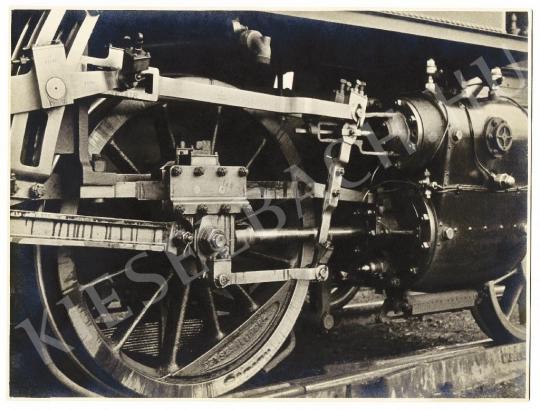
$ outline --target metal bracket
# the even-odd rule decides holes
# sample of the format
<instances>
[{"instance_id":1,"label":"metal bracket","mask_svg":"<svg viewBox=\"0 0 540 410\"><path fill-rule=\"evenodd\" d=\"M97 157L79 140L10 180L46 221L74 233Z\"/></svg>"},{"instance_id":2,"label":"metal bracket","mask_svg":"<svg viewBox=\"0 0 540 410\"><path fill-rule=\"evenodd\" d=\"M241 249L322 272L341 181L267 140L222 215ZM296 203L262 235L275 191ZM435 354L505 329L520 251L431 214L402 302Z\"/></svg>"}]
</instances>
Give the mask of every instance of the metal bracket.
<instances>
[{"instance_id":1,"label":"metal bracket","mask_svg":"<svg viewBox=\"0 0 540 410\"><path fill-rule=\"evenodd\" d=\"M340 148L338 157L332 159L332 164L329 169L328 180L324 196L321 221L319 232L317 239L318 245L324 247L328 238L328 234L332 215L334 210L337 206L339 201L341 184L345 170L344 167L348 163L352 146L356 140L356 134L353 132L348 135L344 135ZM317 258L321 256L318 251L315 256ZM313 262L317 264L317 259ZM350 127L348 124L344 127Z\"/></svg>"},{"instance_id":2,"label":"metal bracket","mask_svg":"<svg viewBox=\"0 0 540 410\"><path fill-rule=\"evenodd\" d=\"M79 66L75 65L66 57L64 44L59 43L46 45L32 47L34 68L30 73L19 76L13 76L10 81L11 93L11 115L41 109L66 106L72 104L77 99L106 92L118 86L118 74L121 67L123 50L110 46L108 58L102 59L84 56L79 56ZM95 65L109 70L91 71L80 71L84 63ZM21 94L22 89L25 93Z\"/></svg>"}]
</instances>

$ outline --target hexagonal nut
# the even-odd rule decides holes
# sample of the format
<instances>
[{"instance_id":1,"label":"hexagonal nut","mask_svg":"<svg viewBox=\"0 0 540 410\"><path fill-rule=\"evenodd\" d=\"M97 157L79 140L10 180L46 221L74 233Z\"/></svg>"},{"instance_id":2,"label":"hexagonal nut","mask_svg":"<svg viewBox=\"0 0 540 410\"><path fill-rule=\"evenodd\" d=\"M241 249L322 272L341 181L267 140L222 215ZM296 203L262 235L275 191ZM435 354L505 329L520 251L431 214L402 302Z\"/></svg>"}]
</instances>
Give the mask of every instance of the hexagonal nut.
<instances>
[{"instance_id":1,"label":"hexagonal nut","mask_svg":"<svg viewBox=\"0 0 540 410\"><path fill-rule=\"evenodd\" d=\"M220 229L211 229L207 236L206 240L210 246L211 250L218 251L224 250L222 249L227 246L227 238L224 232Z\"/></svg>"},{"instance_id":2,"label":"hexagonal nut","mask_svg":"<svg viewBox=\"0 0 540 410\"><path fill-rule=\"evenodd\" d=\"M241 177L246 177L248 175L249 171L246 167L240 167L238 170L238 175Z\"/></svg>"},{"instance_id":3,"label":"hexagonal nut","mask_svg":"<svg viewBox=\"0 0 540 410\"><path fill-rule=\"evenodd\" d=\"M178 166L173 166L171 169L171 174L173 177L177 177L181 175L182 173L182 168Z\"/></svg>"},{"instance_id":4,"label":"hexagonal nut","mask_svg":"<svg viewBox=\"0 0 540 410\"><path fill-rule=\"evenodd\" d=\"M218 167L216 171L216 174L220 177L222 177L226 175L227 173L227 168L223 167Z\"/></svg>"}]
</instances>

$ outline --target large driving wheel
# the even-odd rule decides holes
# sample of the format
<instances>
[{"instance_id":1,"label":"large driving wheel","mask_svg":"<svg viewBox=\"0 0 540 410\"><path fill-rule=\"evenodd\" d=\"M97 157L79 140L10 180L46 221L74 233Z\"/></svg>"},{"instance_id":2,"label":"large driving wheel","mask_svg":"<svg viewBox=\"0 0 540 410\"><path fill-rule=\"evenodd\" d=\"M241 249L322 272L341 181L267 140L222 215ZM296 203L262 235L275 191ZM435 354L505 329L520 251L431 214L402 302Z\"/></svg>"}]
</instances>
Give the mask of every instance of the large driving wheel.
<instances>
[{"instance_id":1,"label":"large driving wheel","mask_svg":"<svg viewBox=\"0 0 540 410\"><path fill-rule=\"evenodd\" d=\"M480 292L473 314L479 326L489 337L498 342L513 342L526 340L527 310L527 283L524 271L521 265L505 275L495 280L488 282Z\"/></svg>"},{"instance_id":2,"label":"large driving wheel","mask_svg":"<svg viewBox=\"0 0 540 410\"><path fill-rule=\"evenodd\" d=\"M70 355L93 378L114 389L119 394L158 397L215 397L233 389L255 375L276 353L293 327L304 301L308 285L308 281L293 281L229 287L218 290L204 274L186 286L181 282L164 255L111 249L71 248L38 248L36 262L42 296L49 311L51 328L69 349ZM174 145L182 142L189 146L212 135L222 165L248 166L252 180L284 180L288 174L283 171L291 165L300 163L300 159L281 119L262 117L237 109L220 109L202 104L182 103L168 105L106 100L95 105L91 113L90 154L100 154L105 158L108 171L127 173L151 173L173 157ZM100 201L77 200L45 204L46 211L76 214L162 221L170 218L159 201L111 200ZM285 245L259 245L233 258L233 269L242 271L304 266L312 260L312 246L307 243L290 243ZM304 200L302 218L298 218L295 202L278 204L286 215L286 227L315 226L310 201ZM262 225L275 226L275 216L261 215ZM137 281L126 273L126 265L139 274ZM195 270L198 263L194 260L186 265ZM253 200L252 207L256 209L261 205Z\"/></svg>"}]
</instances>

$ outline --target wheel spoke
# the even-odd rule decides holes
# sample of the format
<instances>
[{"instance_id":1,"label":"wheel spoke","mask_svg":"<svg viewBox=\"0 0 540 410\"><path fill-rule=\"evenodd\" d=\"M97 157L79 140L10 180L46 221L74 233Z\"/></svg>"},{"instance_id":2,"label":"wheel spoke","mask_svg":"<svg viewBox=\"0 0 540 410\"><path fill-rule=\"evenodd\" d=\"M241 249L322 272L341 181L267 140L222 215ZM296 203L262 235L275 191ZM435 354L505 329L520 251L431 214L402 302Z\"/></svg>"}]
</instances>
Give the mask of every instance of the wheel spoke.
<instances>
[{"instance_id":1,"label":"wheel spoke","mask_svg":"<svg viewBox=\"0 0 540 410\"><path fill-rule=\"evenodd\" d=\"M250 168L252 164L256 159L263 149L266 144L266 140L264 137L261 143L251 158L246 165L246 168Z\"/></svg>"},{"instance_id":2,"label":"wheel spoke","mask_svg":"<svg viewBox=\"0 0 540 410\"><path fill-rule=\"evenodd\" d=\"M158 135L159 146L161 154L163 161L175 159L175 151L176 141L173 133L170 126L170 122L167 104L162 104L161 107L160 115L154 124Z\"/></svg>"},{"instance_id":3,"label":"wheel spoke","mask_svg":"<svg viewBox=\"0 0 540 410\"><path fill-rule=\"evenodd\" d=\"M506 274L494 280L493 283L498 284L506 280L516 274L517 270L515 269L513 269Z\"/></svg>"},{"instance_id":4,"label":"wheel spoke","mask_svg":"<svg viewBox=\"0 0 540 410\"><path fill-rule=\"evenodd\" d=\"M224 338L225 334L222 330L220 325L214 298L212 290L208 284L205 282L200 284L198 290L201 297L202 307L205 311L205 315L212 332L212 336L218 341Z\"/></svg>"},{"instance_id":5,"label":"wheel spoke","mask_svg":"<svg viewBox=\"0 0 540 410\"><path fill-rule=\"evenodd\" d=\"M211 152L214 153L217 140L217 137L219 132L219 128L221 120L222 110L222 106L220 105L217 107L216 120L212 137L211 148Z\"/></svg>"},{"instance_id":6,"label":"wheel spoke","mask_svg":"<svg viewBox=\"0 0 540 410\"><path fill-rule=\"evenodd\" d=\"M516 275L511 277L508 284L506 286L500 303L501 309L507 317L511 316L517 303L524 288L524 283L520 275Z\"/></svg>"},{"instance_id":7,"label":"wheel spoke","mask_svg":"<svg viewBox=\"0 0 540 410\"><path fill-rule=\"evenodd\" d=\"M227 289L234 299L239 301L242 305L245 308L251 313L255 311L259 308L258 304L254 301L250 294L240 285L234 285L227 288Z\"/></svg>"},{"instance_id":8,"label":"wheel spoke","mask_svg":"<svg viewBox=\"0 0 540 410\"><path fill-rule=\"evenodd\" d=\"M141 174L140 170L137 167L131 160L122 150L116 143L112 138L109 142L109 146L113 149L122 161L134 172L138 174Z\"/></svg>"},{"instance_id":9,"label":"wheel spoke","mask_svg":"<svg viewBox=\"0 0 540 410\"><path fill-rule=\"evenodd\" d=\"M290 265L290 261L288 259L282 258L278 256L265 253L252 250L253 249L249 249L245 252L246 256L252 256L256 258L260 258L268 260L275 263L285 264L288 266Z\"/></svg>"},{"instance_id":10,"label":"wheel spoke","mask_svg":"<svg viewBox=\"0 0 540 410\"><path fill-rule=\"evenodd\" d=\"M94 280L86 284L80 285L80 290L83 291L88 288L93 287L105 281L110 280L120 275L125 272L125 269L122 269L118 271L110 274L106 274L101 276Z\"/></svg>"},{"instance_id":11,"label":"wheel spoke","mask_svg":"<svg viewBox=\"0 0 540 410\"><path fill-rule=\"evenodd\" d=\"M157 298L165 288L169 282L172 277L173 273L170 273L166 279L159 287L149 300L145 304L143 308L136 318L133 321L127 330L119 341L114 345L114 350L119 351L140 322L154 303Z\"/></svg>"},{"instance_id":12,"label":"wheel spoke","mask_svg":"<svg viewBox=\"0 0 540 410\"><path fill-rule=\"evenodd\" d=\"M180 293L177 299L172 300L173 304L178 310L178 312L168 312L168 321L163 344L162 356L164 360L167 372L175 371L177 368L177 358L180 346L182 329L185 320L190 294L191 287L188 283L188 285L180 287ZM171 295L172 299L177 295Z\"/></svg>"}]
</instances>

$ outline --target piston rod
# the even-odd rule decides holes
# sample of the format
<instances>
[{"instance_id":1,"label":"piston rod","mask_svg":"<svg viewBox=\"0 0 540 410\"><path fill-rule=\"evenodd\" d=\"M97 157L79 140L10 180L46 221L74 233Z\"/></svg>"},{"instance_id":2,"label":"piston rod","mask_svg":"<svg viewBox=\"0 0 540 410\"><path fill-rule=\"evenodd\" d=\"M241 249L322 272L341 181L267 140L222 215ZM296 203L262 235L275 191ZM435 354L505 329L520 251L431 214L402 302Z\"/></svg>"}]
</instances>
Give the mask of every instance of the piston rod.
<instances>
[{"instance_id":1,"label":"piston rod","mask_svg":"<svg viewBox=\"0 0 540 410\"><path fill-rule=\"evenodd\" d=\"M236 230L236 242L240 245L252 245L256 243L268 241L307 240L315 240L317 233L317 228L293 228L271 229L266 229L256 230L252 227L246 227L248 228ZM366 235L366 231L362 228L344 227L335 227L330 229L329 234L329 238L333 240L345 239L347 238Z\"/></svg>"}]
</instances>

